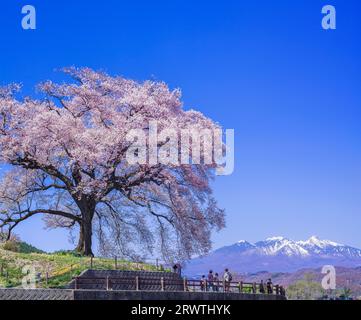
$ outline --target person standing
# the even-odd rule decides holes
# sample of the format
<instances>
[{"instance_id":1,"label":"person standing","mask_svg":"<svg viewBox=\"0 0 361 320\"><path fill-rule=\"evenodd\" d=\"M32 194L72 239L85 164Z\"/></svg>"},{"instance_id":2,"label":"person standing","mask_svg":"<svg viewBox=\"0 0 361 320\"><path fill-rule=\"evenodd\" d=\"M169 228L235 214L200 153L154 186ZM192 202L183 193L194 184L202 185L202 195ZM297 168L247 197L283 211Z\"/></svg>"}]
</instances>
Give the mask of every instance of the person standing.
<instances>
[{"instance_id":1,"label":"person standing","mask_svg":"<svg viewBox=\"0 0 361 320\"><path fill-rule=\"evenodd\" d=\"M201 282L200 280L200 285L201 291L207 291L207 281L205 275L202 275Z\"/></svg>"},{"instance_id":2,"label":"person standing","mask_svg":"<svg viewBox=\"0 0 361 320\"><path fill-rule=\"evenodd\" d=\"M271 279L268 279L267 284L267 293L269 294L273 294L273 284Z\"/></svg>"},{"instance_id":3,"label":"person standing","mask_svg":"<svg viewBox=\"0 0 361 320\"><path fill-rule=\"evenodd\" d=\"M275 289L276 288L275 292L276 290L276 295L279 295L280 294L280 290L279 285L276 285Z\"/></svg>"},{"instance_id":4,"label":"person standing","mask_svg":"<svg viewBox=\"0 0 361 320\"><path fill-rule=\"evenodd\" d=\"M224 286L224 290L225 292L229 292L230 290L230 284L232 280L232 274L230 273L228 268L226 268L223 276Z\"/></svg>"},{"instance_id":5,"label":"person standing","mask_svg":"<svg viewBox=\"0 0 361 320\"><path fill-rule=\"evenodd\" d=\"M177 272L180 277L182 277L182 267L180 263L175 264L177 265Z\"/></svg>"},{"instance_id":6,"label":"person standing","mask_svg":"<svg viewBox=\"0 0 361 320\"><path fill-rule=\"evenodd\" d=\"M177 263L173 265L173 272L177 274L181 277L182 273L182 268L180 263Z\"/></svg>"},{"instance_id":7,"label":"person standing","mask_svg":"<svg viewBox=\"0 0 361 320\"><path fill-rule=\"evenodd\" d=\"M259 291L262 295L263 294L265 293L265 289L263 280L261 280L261 282L259 286Z\"/></svg>"},{"instance_id":8,"label":"person standing","mask_svg":"<svg viewBox=\"0 0 361 320\"><path fill-rule=\"evenodd\" d=\"M285 297L286 296L286 292L284 287L281 285L280 288L280 295Z\"/></svg>"},{"instance_id":9,"label":"person standing","mask_svg":"<svg viewBox=\"0 0 361 320\"><path fill-rule=\"evenodd\" d=\"M218 292L219 290L219 277L218 273L215 273L214 278L213 276L213 281L214 291Z\"/></svg>"},{"instance_id":10,"label":"person standing","mask_svg":"<svg viewBox=\"0 0 361 320\"><path fill-rule=\"evenodd\" d=\"M215 291L214 288L214 277L213 272L211 269L208 274L208 285L210 290Z\"/></svg>"}]
</instances>

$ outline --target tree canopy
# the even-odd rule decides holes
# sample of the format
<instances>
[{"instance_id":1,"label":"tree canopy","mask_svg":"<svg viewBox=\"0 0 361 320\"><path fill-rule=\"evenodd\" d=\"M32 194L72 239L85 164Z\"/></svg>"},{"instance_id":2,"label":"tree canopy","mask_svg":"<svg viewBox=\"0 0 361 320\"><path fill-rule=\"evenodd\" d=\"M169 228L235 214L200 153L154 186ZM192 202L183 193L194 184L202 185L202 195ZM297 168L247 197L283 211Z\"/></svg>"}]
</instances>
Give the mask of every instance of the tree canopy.
<instances>
[{"instance_id":1,"label":"tree canopy","mask_svg":"<svg viewBox=\"0 0 361 320\"><path fill-rule=\"evenodd\" d=\"M64 70L70 77L70 81L59 84L47 81L39 85L40 98L20 97L20 85L10 85L0 89L0 161L6 168L0 184L0 228L9 233L20 223L35 215L42 215L47 226L53 228L62 227L78 232L77 250L86 255L92 255L92 240L95 235L99 241L99 250L105 254L111 252L126 256L138 257L148 252L158 250L168 259L185 259L194 254L205 254L211 247L211 232L224 227L224 211L218 207L211 190L210 182L214 174L215 163L184 164L144 163L129 163L126 156L131 150L137 156L139 151L126 136L132 130L149 130L150 121L157 121L158 131L167 128L200 130L204 129L217 130L219 126L199 112L193 110L185 111L182 106L180 90L170 90L164 82L146 81L141 83L121 77L115 77L86 68L69 68ZM156 145L160 148L170 142L168 138Z\"/></svg>"}]
</instances>

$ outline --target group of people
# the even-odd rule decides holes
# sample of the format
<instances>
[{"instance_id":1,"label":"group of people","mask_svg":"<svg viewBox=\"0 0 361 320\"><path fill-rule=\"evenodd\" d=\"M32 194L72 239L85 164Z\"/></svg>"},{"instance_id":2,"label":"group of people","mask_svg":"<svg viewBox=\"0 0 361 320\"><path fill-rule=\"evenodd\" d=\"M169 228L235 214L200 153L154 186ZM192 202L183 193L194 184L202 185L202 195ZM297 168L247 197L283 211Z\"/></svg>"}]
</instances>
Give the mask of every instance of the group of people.
<instances>
[{"instance_id":1,"label":"group of people","mask_svg":"<svg viewBox=\"0 0 361 320\"><path fill-rule=\"evenodd\" d=\"M263 280L261 280L261 282L259 286L259 292L264 294L267 290L267 294L273 294L273 284L271 279L268 279L266 283L266 287Z\"/></svg>"},{"instance_id":2,"label":"group of people","mask_svg":"<svg viewBox=\"0 0 361 320\"><path fill-rule=\"evenodd\" d=\"M213 270L210 270L207 277L207 279L205 275L202 276L200 285L202 291L213 291L218 292L220 286L224 286L224 290L225 292L229 292L230 286L230 284L232 280L232 275L228 269L226 268L223 275L223 279L221 280L218 273L213 273Z\"/></svg>"},{"instance_id":3,"label":"group of people","mask_svg":"<svg viewBox=\"0 0 361 320\"><path fill-rule=\"evenodd\" d=\"M230 291L231 284L233 277L231 273L228 268L226 268L221 279L217 272L214 273L213 270L210 270L207 277L203 274L201 278L200 285L201 291L211 291L218 292L219 288L223 288L225 293ZM271 279L267 279L266 284L262 279L259 285L259 293L263 294L267 293L268 294L275 294L279 295L286 296L286 292L284 287L278 285L274 286ZM181 276L182 272L182 268L180 264L176 263L173 267L174 272ZM254 292L256 292L256 287L254 287Z\"/></svg>"},{"instance_id":4,"label":"group of people","mask_svg":"<svg viewBox=\"0 0 361 320\"><path fill-rule=\"evenodd\" d=\"M233 278L228 268L226 268L223 275L223 279L220 279L219 274L215 273L211 270L209 271L208 276L202 275L201 282L200 286L202 291L213 291L218 292L220 287L223 287L225 292L229 292L230 290L232 279ZM271 279L268 279L266 283L262 280L259 286L259 293L263 294L267 293L268 294L275 294L279 295L286 296L286 292L284 287L278 285L274 286ZM256 291L256 287L254 287L254 294Z\"/></svg>"},{"instance_id":5,"label":"group of people","mask_svg":"<svg viewBox=\"0 0 361 320\"><path fill-rule=\"evenodd\" d=\"M273 294L275 290L275 294L279 295L286 296L286 292L284 287L282 286L277 285L274 287L271 279L268 279L266 283L266 287L263 280L261 280L261 282L259 286L259 292L265 294L267 291L267 294Z\"/></svg>"}]
</instances>

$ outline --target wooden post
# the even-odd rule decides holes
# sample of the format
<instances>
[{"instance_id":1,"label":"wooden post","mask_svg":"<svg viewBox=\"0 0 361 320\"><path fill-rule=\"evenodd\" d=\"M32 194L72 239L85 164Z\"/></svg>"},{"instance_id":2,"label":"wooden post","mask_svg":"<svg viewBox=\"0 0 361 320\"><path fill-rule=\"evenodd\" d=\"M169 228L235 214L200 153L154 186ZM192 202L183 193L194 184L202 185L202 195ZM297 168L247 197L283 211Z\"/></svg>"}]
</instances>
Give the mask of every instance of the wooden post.
<instances>
[{"instance_id":1,"label":"wooden post","mask_svg":"<svg viewBox=\"0 0 361 320\"><path fill-rule=\"evenodd\" d=\"M139 291L139 277L137 276L135 277L136 291Z\"/></svg>"},{"instance_id":2,"label":"wooden post","mask_svg":"<svg viewBox=\"0 0 361 320\"><path fill-rule=\"evenodd\" d=\"M186 292L187 290L187 279L188 278L184 277L183 282L184 291Z\"/></svg>"},{"instance_id":3,"label":"wooden post","mask_svg":"<svg viewBox=\"0 0 361 320\"><path fill-rule=\"evenodd\" d=\"M239 282L239 293L242 293L242 282Z\"/></svg>"},{"instance_id":4,"label":"wooden post","mask_svg":"<svg viewBox=\"0 0 361 320\"><path fill-rule=\"evenodd\" d=\"M256 294L256 283L254 282L252 286L252 290L253 294Z\"/></svg>"},{"instance_id":5,"label":"wooden post","mask_svg":"<svg viewBox=\"0 0 361 320\"><path fill-rule=\"evenodd\" d=\"M49 274L50 273L46 272L46 280L45 278L46 282L46 286L48 286Z\"/></svg>"},{"instance_id":6,"label":"wooden post","mask_svg":"<svg viewBox=\"0 0 361 320\"><path fill-rule=\"evenodd\" d=\"M164 291L164 279L165 278L161 277L161 291Z\"/></svg>"},{"instance_id":7,"label":"wooden post","mask_svg":"<svg viewBox=\"0 0 361 320\"><path fill-rule=\"evenodd\" d=\"M9 279L9 273L7 269L6 271L6 281L10 280Z\"/></svg>"},{"instance_id":8,"label":"wooden post","mask_svg":"<svg viewBox=\"0 0 361 320\"><path fill-rule=\"evenodd\" d=\"M115 262L114 260L115 264L115 269L116 271L118 267L117 264L117 258L115 255Z\"/></svg>"},{"instance_id":9,"label":"wooden post","mask_svg":"<svg viewBox=\"0 0 361 320\"><path fill-rule=\"evenodd\" d=\"M93 269L93 258L91 255L90 262L90 269Z\"/></svg>"},{"instance_id":10,"label":"wooden post","mask_svg":"<svg viewBox=\"0 0 361 320\"><path fill-rule=\"evenodd\" d=\"M108 275L106 278L106 290L109 291L110 289L110 280Z\"/></svg>"},{"instance_id":11,"label":"wooden post","mask_svg":"<svg viewBox=\"0 0 361 320\"><path fill-rule=\"evenodd\" d=\"M74 287L76 291L78 288L78 277L75 277L74 282Z\"/></svg>"}]
</instances>

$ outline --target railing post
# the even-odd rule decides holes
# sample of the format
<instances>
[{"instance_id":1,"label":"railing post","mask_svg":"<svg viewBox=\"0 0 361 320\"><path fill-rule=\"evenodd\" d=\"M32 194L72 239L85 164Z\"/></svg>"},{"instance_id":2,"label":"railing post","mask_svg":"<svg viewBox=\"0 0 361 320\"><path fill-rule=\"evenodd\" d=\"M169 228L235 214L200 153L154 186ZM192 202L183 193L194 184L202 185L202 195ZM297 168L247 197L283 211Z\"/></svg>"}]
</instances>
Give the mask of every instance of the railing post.
<instances>
[{"instance_id":1,"label":"railing post","mask_svg":"<svg viewBox=\"0 0 361 320\"><path fill-rule=\"evenodd\" d=\"M188 278L184 277L183 282L184 291L186 292L187 290L187 279Z\"/></svg>"},{"instance_id":2,"label":"railing post","mask_svg":"<svg viewBox=\"0 0 361 320\"><path fill-rule=\"evenodd\" d=\"M161 291L164 291L164 279L165 278L161 277Z\"/></svg>"},{"instance_id":3,"label":"railing post","mask_svg":"<svg viewBox=\"0 0 361 320\"><path fill-rule=\"evenodd\" d=\"M93 269L93 258L91 255L90 262L90 269Z\"/></svg>"},{"instance_id":4,"label":"railing post","mask_svg":"<svg viewBox=\"0 0 361 320\"><path fill-rule=\"evenodd\" d=\"M252 285L252 290L253 294L256 294L256 285L255 281Z\"/></svg>"},{"instance_id":5,"label":"railing post","mask_svg":"<svg viewBox=\"0 0 361 320\"><path fill-rule=\"evenodd\" d=\"M223 292L227 291L226 290L226 287L225 280L223 280Z\"/></svg>"},{"instance_id":6,"label":"railing post","mask_svg":"<svg viewBox=\"0 0 361 320\"><path fill-rule=\"evenodd\" d=\"M74 287L76 291L78 288L78 277L75 277L74 282Z\"/></svg>"},{"instance_id":7,"label":"railing post","mask_svg":"<svg viewBox=\"0 0 361 320\"><path fill-rule=\"evenodd\" d=\"M242 281L240 281L239 284L239 293L242 293Z\"/></svg>"},{"instance_id":8,"label":"railing post","mask_svg":"<svg viewBox=\"0 0 361 320\"><path fill-rule=\"evenodd\" d=\"M139 277L137 276L135 277L136 291L139 291Z\"/></svg>"},{"instance_id":9,"label":"railing post","mask_svg":"<svg viewBox=\"0 0 361 320\"><path fill-rule=\"evenodd\" d=\"M48 272L46 272L46 287L48 284L49 275Z\"/></svg>"}]
</instances>

